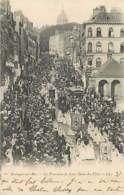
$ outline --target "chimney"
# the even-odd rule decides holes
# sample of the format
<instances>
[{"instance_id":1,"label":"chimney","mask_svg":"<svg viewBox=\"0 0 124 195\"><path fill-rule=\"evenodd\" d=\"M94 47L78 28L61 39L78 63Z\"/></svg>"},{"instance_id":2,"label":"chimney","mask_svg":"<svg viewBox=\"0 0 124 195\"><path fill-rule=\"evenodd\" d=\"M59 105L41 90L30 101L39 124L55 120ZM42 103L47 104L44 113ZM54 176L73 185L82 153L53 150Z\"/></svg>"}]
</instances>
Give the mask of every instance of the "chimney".
<instances>
[{"instance_id":1,"label":"chimney","mask_svg":"<svg viewBox=\"0 0 124 195\"><path fill-rule=\"evenodd\" d=\"M99 7L95 7L97 8L93 9L93 17L94 17L99 14L101 13L105 13L106 11L106 10L105 6L101 6Z\"/></svg>"}]
</instances>

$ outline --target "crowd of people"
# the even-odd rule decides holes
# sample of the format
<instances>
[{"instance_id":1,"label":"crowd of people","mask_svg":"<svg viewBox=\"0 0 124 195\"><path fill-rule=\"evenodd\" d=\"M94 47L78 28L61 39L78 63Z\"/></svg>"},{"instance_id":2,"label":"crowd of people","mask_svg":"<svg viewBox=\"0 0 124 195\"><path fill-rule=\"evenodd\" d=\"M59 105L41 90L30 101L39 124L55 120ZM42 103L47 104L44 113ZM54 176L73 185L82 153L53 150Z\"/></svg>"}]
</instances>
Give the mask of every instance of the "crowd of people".
<instances>
[{"instance_id":1,"label":"crowd of people","mask_svg":"<svg viewBox=\"0 0 124 195\"><path fill-rule=\"evenodd\" d=\"M1 116L2 138L2 146L3 160L6 161L8 160L7 153L8 149L12 148L12 156L15 163L21 162L21 161L30 163L34 162L35 163L41 162L48 163L61 163L61 164L65 163L65 155L69 154L68 150L66 146L66 141L63 135L59 135L57 130L53 126L53 122L55 119L55 106L54 101L50 101L49 96L44 96L41 92L42 86L47 84L50 80L50 71L51 71L50 67L45 68L40 65L40 66L35 67L33 74L26 76L22 74L13 85L9 86L8 89L4 95L4 99L1 103Z\"/></svg>"},{"instance_id":2,"label":"crowd of people","mask_svg":"<svg viewBox=\"0 0 124 195\"><path fill-rule=\"evenodd\" d=\"M118 149L120 153L124 153L124 132L123 134L124 126L124 113L122 112L117 112L116 109L116 102L111 99L107 100L106 100L102 97L101 96L96 94L95 91L85 90L84 91L77 95L77 94L72 95L69 97L70 101L70 110L72 113L76 113L81 114L84 120L84 124L86 124L82 127L86 130L84 131L87 132L88 126L90 124L92 124L93 129L97 128L103 136L104 133L108 135L108 138ZM80 137L79 135L76 136ZM88 139L86 138L85 138L86 140Z\"/></svg>"},{"instance_id":3,"label":"crowd of people","mask_svg":"<svg viewBox=\"0 0 124 195\"><path fill-rule=\"evenodd\" d=\"M23 73L20 75L14 84L9 86L1 103L1 116L2 142L2 147L3 161L9 161L7 152L10 147L14 163L22 162L27 163L37 163L41 162L48 163L64 164L68 161L69 165L71 161L71 155L70 148L67 143L65 135L59 135L58 130L54 127L53 123L56 119L56 105L55 94L50 97L48 93L44 93L43 92L43 88L47 88L48 84L52 83L56 89L58 94L57 104L58 103L57 109L61 110L63 114L67 112L74 113L78 113L82 115L84 119L84 127L86 133L83 138L85 144L88 144L87 130L89 123L92 123L94 127L97 127L101 134L107 133L109 139L118 149L120 153L124 153L124 137L123 133L124 127L124 113L115 112L116 102L112 100L106 100L94 92L83 88L82 80L80 74L74 70L73 66L67 65L62 67L61 72L59 66L55 67L56 66L51 59L43 58L39 65L35 66L33 70L27 75ZM78 86L78 85L82 87L83 91L78 94L70 93L69 88L73 86ZM80 137L80 129L75 135L77 141ZM55 70L55 75L50 74L52 70ZM55 76L55 80L51 78Z\"/></svg>"},{"instance_id":4,"label":"crowd of people","mask_svg":"<svg viewBox=\"0 0 124 195\"><path fill-rule=\"evenodd\" d=\"M94 128L98 128L98 129L102 135L105 133L108 135L108 139L112 142L119 151L120 153L124 153L124 132L123 134L124 126L124 113L122 112L117 112L116 109L116 101L112 99L107 100L100 96L100 95L96 94L95 90L84 89L82 81L81 76L73 67L68 64L66 64L66 68L62 68L67 70L65 71L59 70L59 85L62 86L64 82L64 86L60 92L59 88L60 96L58 99L59 103L59 109L64 113L70 112L75 113L75 112L81 114L84 119L84 123L83 127L85 134L83 138L84 142L88 144L88 137L87 132L88 126L91 122ZM79 91L79 93L74 92L70 93L70 87L71 87L74 86L76 87L79 86L84 90ZM80 129L76 134L76 139L81 137L80 136Z\"/></svg>"},{"instance_id":5,"label":"crowd of people","mask_svg":"<svg viewBox=\"0 0 124 195\"><path fill-rule=\"evenodd\" d=\"M59 90L61 89L59 88L65 88L63 89L74 86L78 86L79 85L83 87L83 84L82 79L80 73L76 70L75 69L69 61L65 60L60 60L60 61L55 63L56 76L55 83L54 83L56 88Z\"/></svg>"}]
</instances>

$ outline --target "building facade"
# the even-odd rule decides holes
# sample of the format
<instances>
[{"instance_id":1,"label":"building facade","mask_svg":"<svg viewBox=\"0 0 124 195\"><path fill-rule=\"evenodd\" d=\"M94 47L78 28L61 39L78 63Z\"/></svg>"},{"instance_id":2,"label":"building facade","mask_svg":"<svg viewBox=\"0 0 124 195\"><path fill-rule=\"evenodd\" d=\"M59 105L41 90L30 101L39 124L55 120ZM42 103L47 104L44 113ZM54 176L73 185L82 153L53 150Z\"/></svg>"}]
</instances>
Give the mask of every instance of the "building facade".
<instances>
[{"instance_id":1,"label":"building facade","mask_svg":"<svg viewBox=\"0 0 124 195\"><path fill-rule=\"evenodd\" d=\"M34 28L33 23L28 20L29 19L25 17L21 11L16 11L15 13L14 11L14 16L16 23L16 31L19 35L19 41L20 39L19 48L19 57L20 61L21 69L26 71L27 72L31 67L35 65L38 60L39 56L39 38L38 29Z\"/></svg>"},{"instance_id":2,"label":"building facade","mask_svg":"<svg viewBox=\"0 0 124 195\"><path fill-rule=\"evenodd\" d=\"M17 76L17 74L19 67L19 37L16 31L15 30L15 22L11 8L9 0L1 0L0 5L0 47L1 45L0 54L0 67L1 79L1 83L3 86L5 82L5 78L10 77L8 78L12 81L15 76Z\"/></svg>"},{"instance_id":3,"label":"building facade","mask_svg":"<svg viewBox=\"0 0 124 195\"><path fill-rule=\"evenodd\" d=\"M58 55L60 57L64 57L65 51L64 52L65 46L65 33L57 31L56 30L55 35L51 36L49 40L49 51L50 55Z\"/></svg>"},{"instance_id":4,"label":"building facade","mask_svg":"<svg viewBox=\"0 0 124 195\"><path fill-rule=\"evenodd\" d=\"M80 37L79 39L80 33L80 28L78 26L74 26L72 30L68 31L56 31L55 35L51 36L49 40L49 51L50 55L52 55L57 56L61 58L65 58L70 59L73 65L77 65L75 64L80 63Z\"/></svg>"},{"instance_id":5,"label":"building facade","mask_svg":"<svg viewBox=\"0 0 124 195\"><path fill-rule=\"evenodd\" d=\"M96 92L101 96L105 98L110 98L120 102L123 102L124 100L124 67L124 63L120 63L115 60L112 58L110 58L104 63L102 68L97 71L97 73L95 73L91 76L90 80L90 84L89 87L91 88L95 88Z\"/></svg>"},{"instance_id":6,"label":"building facade","mask_svg":"<svg viewBox=\"0 0 124 195\"><path fill-rule=\"evenodd\" d=\"M25 72L37 63L40 54L39 50L40 46L39 40L40 41L38 29L34 27L32 23L25 17L21 11L14 12L14 14L11 10L10 0L1 0L0 3L0 75L1 73L0 85L4 86L6 81L6 79L10 81L9 82L13 83L23 70L25 70Z\"/></svg>"},{"instance_id":7,"label":"building facade","mask_svg":"<svg viewBox=\"0 0 124 195\"><path fill-rule=\"evenodd\" d=\"M90 67L92 70L96 70L100 68L102 64L104 64L111 55L117 62L122 63L124 60L124 15L120 12L117 10L111 10L111 12L107 12L105 7L103 6L94 9L92 18L89 21L84 24L85 26L85 35L84 33L85 39L85 50L86 56L85 65L86 67Z\"/></svg>"}]
</instances>

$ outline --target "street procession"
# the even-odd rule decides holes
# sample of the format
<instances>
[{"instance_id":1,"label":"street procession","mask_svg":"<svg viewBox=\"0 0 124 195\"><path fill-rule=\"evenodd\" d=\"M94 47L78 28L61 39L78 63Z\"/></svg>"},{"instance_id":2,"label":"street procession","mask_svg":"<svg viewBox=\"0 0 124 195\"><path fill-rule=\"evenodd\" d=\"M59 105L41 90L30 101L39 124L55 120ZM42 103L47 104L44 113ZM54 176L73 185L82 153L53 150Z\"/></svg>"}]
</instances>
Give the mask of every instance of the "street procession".
<instances>
[{"instance_id":1,"label":"street procession","mask_svg":"<svg viewBox=\"0 0 124 195\"><path fill-rule=\"evenodd\" d=\"M100 162L104 161L109 162L113 162L117 160L124 161L124 62L124 18L124 14L115 9L108 11L105 6L101 6L94 8L91 18L82 24L69 22L64 10L58 15L56 25L43 27L38 30L29 19L20 11L12 11L11 5L9 0L1 0L0 5L0 19L1 25L0 32L2 37L1 41L0 66L1 75L0 84L0 118L1 130L0 159L3 164L23 165L30 164L37 165L42 164L64 166L70 166L77 161L80 165L84 162Z\"/></svg>"}]
</instances>

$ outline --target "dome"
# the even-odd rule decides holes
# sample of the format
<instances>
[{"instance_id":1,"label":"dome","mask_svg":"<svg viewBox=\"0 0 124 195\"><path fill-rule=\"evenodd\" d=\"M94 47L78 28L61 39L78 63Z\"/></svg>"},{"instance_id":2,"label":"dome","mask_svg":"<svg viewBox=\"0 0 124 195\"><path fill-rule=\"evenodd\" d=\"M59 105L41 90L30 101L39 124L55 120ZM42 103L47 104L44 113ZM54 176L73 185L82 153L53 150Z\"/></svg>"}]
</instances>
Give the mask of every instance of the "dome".
<instances>
[{"instance_id":1,"label":"dome","mask_svg":"<svg viewBox=\"0 0 124 195\"><path fill-rule=\"evenodd\" d=\"M68 19L64 10L62 10L57 19L57 24L59 25L66 24L68 21Z\"/></svg>"}]
</instances>

